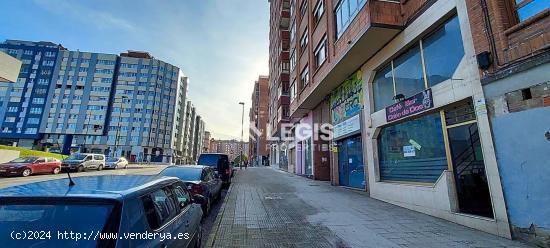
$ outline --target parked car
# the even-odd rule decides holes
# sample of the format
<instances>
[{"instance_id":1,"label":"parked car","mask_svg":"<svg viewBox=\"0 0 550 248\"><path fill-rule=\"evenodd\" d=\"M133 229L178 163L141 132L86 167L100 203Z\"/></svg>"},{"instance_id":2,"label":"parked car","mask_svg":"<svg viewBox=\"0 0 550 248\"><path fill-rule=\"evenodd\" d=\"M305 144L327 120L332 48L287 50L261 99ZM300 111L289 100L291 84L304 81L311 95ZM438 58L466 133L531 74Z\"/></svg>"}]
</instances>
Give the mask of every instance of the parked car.
<instances>
[{"instance_id":1,"label":"parked car","mask_svg":"<svg viewBox=\"0 0 550 248\"><path fill-rule=\"evenodd\" d=\"M200 247L202 234L201 223L202 211L200 205L205 199L201 196L192 197L181 180L173 177L143 176L86 176L73 178L74 185L69 187L69 179L62 179L40 182L0 189L0 236L9 237L15 233L31 233L33 239L2 238L2 247L155 247ZM138 238L119 238L128 233L142 233L156 234ZM67 233L71 236L81 235L79 240L68 238L59 238L58 233ZM98 232L111 235L109 239L99 237ZM168 234L171 238L166 238Z\"/></svg>"},{"instance_id":2,"label":"parked car","mask_svg":"<svg viewBox=\"0 0 550 248\"><path fill-rule=\"evenodd\" d=\"M0 175L9 176L16 175L20 175L24 177L28 176L32 174L48 173L57 174L61 171L61 162L55 158L45 157L21 157L6 163L0 164Z\"/></svg>"},{"instance_id":3,"label":"parked car","mask_svg":"<svg viewBox=\"0 0 550 248\"><path fill-rule=\"evenodd\" d=\"M62 169L67 170L75 170L78 172L82 172L89 169L96 169L99 171L103 169L106 164L105 157L103 154L94 154L74 153L62 162Z\"/></svg>"},{"instance_id":4,"label":"parked car","mask_svg":"<svg viewBox=\"0 0 550 248\"><path fill-rule=\"evenodd\" d=\"M117 158L114 157L110 157L106 159L105 168L115 169L122 168L126 169L129 163L127 159L123 157Z\"/></svg>"},{"instance_id":5,"label":"parked car","mask_svg":"<svg viewBox=\"0 0 550 248\"><path fill-rule=\"evenodd\" d=\"M231 180L233 173L233 167L229 161L229 157L227 154L217 153L204 153L199 156L198 163L200 165L208 166L215 170L220 176L225 186L229 186L232 180Z\"/></svg>"},{"instance_id":6,"label":"parked car","mask_svg":"<svg viewBox=\"0 0 550 248\"><path fill-rule=\"evenodd\" d=\"M207 166L191 165L187 166L171 166L166 168L159 173L159 175L176 177L183 181L186 185L188 190L194 195L201 195L207 199L202 206L204 217L209 214L212 204L221 198L221 194L222 182L217 174L215 174L214 170Z\"/></svg>"}]
</instances>

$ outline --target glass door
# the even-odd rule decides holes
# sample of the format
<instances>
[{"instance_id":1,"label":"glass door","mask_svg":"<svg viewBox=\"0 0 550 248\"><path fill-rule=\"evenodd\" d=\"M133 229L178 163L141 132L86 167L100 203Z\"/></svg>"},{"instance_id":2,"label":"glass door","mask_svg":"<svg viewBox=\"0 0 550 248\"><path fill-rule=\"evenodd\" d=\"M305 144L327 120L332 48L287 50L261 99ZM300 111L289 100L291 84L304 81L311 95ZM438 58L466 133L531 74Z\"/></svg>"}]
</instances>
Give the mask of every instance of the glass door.
<instances>
[{"instance_id":1,"label":"glass door","mask_svg":"<svg viewBox=\"0 0 550 248\"><path fill-rule=\"evenodd\" d=\"M338 155L339 177L339 184L343 186L347 186L357 188L365 188L365 177L362 151L361 136L359 135L339 141L338 144Z\"/></svg>"},{"instance_id":2,"label":"glass door","mask_svg":"<svg viewBox=\"0 0 550 248\"><path fill-rule=\"evenodd\" d=\"M469 102L449 110L445 111L445 118L453 172L454 172L459 209L460 212L470 214L493 218L492 206L489 188L484 165L483 155L475 113L471 102Z\"/></svg>"}]
</instances>

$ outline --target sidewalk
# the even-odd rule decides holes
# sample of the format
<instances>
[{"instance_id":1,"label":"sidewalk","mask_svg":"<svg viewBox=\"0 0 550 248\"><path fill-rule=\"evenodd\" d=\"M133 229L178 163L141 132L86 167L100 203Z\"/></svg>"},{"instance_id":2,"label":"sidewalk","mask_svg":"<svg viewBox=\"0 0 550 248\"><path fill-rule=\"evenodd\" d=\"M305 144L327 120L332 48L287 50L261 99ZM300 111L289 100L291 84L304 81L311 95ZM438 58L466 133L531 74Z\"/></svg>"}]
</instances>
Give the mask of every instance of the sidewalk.
<instances>
[{"instance_id":1,"label":"sidewalk","mask_svg":"<svg viewBox=\"0 0 550 248\"><path fill-rule=\"evenodd\" d=\"M522 243L505 239L443 220L376 200L368 197L363 193L332 186L325 182L315 181L267 168L250 168L246 170L238 171L236 176L220 211L206 245L208 247L527 247Z\"/></svg>"}]
</instances>

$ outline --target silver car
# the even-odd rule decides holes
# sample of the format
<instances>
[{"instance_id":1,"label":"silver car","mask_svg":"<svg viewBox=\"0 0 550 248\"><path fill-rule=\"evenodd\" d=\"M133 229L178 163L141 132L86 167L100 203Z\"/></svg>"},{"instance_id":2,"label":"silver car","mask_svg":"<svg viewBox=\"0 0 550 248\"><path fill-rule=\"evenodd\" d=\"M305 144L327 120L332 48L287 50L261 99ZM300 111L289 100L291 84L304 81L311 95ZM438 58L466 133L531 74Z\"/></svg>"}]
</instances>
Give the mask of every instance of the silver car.
<instances>
[{"instance_id":1,"label":"silver car","mask_svg":"<svg viewBox=\"0 0 550 248\"><path fill-rule=\"evenodd\" d=\"M126 169L129 163L127 159L123 157L118 158L114 157L110 157L106 159L106 161L105 168L114 169L122 168Z\"/></svg>"},{"instance_id":2,"label":"silver car","mask_svg":"<svg viewBox=\"0 0 550 248\"><path fill-rule=\"evenodd\" d=\"M90 169L96 169L99 171L103 169L106 163L104 154L94 154L76 153L70 155L67 159L63 160L62 165L62 170L76 170L77 172L81 172Z\"/></svg>"}]
</instances>

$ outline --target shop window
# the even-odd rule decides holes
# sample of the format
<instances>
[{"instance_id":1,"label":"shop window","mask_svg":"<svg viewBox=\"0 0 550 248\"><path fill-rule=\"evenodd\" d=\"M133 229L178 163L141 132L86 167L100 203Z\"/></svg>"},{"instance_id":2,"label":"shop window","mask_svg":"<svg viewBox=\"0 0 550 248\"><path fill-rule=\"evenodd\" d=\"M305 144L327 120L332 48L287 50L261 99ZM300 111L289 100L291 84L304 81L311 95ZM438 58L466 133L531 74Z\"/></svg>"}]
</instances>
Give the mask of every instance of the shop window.
<instances>
[{"instance_id":1,"label":"shop window","mask_svg":"<svg viewBox=\"0 0 550 248\"><path fill-rule=\"evenodd\" d=\"M424 40L423 41L423 53L425 61L427 77L430 88L431 87L451 78L456 70L460 62L464 56L464 52L460 27L458 17L454 17L434 33Z\"/></svg>"},{"instance_id":2,"label":"shop window","mask_svg":"<svg viewBox=\"0 0 550 248\"><path fill-rule=\"evenodd\" d=\"M523 21L549 8L550 8L550 1L546 0L515 0L518 17L520 21Z\"/></svg>"},{"instance_id":3,"label":"shop window","mask_svg":"<svg viewBox=\"0 0 550 248\"><path fill-rule=\"evenodd\" d=\"M431 87L444 81L451 78L464 56L464 52L458 18L454 17L444 24L434 33L426 38L421 40L411 48L391 62L385 67L377 72L373 84L373 95L375 106L375 111L381 110L394 103L393 98L398 95L402 95L405 97L410 97L426 89L426 86Z\"/></svg>"},{"instance_id":4,"label":"shop window","mask_svg":"<svg viewBox=\"0 0 550 248\"><path fill-rule=\"evenodd\" d=\"M425 84L423 76L422 65L420 50L419 46L415 46L397 58L394 62L394 67L395 87L396 95L402 94L406 97L412 96L421 91L425 89Z\"/></svg>"},{"instance_id":5,"label":"shop window","mask_svg":"<svg viewBox=\"0 0 550 248\"><path fill-rule=\"evenodd\" d=\"M448 168L440 113L435 113L395 125L383 128L380 133L378 140L379 157L380 179L384 181L400 181L422 183L435 183L444 170Z\"/></svg>"},{"instance_id":6,"label":"shop window","mask_svg":"<svg viewBox=\"0 0 550 248\"><path fill-rule=\"evenodd\" d=\"M374 106L376 111L380 110L394 103L393 101L394 93L391 65L392 64L388 64L388 65L377 72L373 84Z\"/></svg>"}]
</instances>

